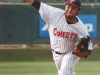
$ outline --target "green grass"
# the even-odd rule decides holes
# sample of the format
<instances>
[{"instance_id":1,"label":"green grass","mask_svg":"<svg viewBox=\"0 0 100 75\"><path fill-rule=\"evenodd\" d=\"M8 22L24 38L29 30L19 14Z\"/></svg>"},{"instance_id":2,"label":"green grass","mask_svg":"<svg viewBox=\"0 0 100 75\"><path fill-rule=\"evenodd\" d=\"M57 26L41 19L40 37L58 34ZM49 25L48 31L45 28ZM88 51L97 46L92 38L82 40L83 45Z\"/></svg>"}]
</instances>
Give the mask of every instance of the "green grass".
<instances>
[{"instance_id":1,"label":"green grass","mask_svg":"<svg viewBox=\"0 0 100 75\"><path fill-rule=\"evenodd\" d=\"M0 75L54 75L55 74L56 75L56 70L55 66L53 62L1 62L0 65Z\"/></svg>"},{"instance_id":2,"label":"green grass","mask_svg":"<svg viewBox=\"0 0 100 75\"><path fill-rule=\"evenodd\" d=\"M57 72L54 62L0 62L0 75L57 75ZM78 63L75 67L75 69L76 75L100 75L100 61L91 61L93 62L86 61L88 62L84 61L86 62L78 62Z\"/></svg>"},{"instance_id":3,"label":"green grass","mask_svg":"<svg viewBox=\"0 0 100 75\"><path fill-rule=\"evenodd\" d=\"M0 62L4 62L5 60L5 62L9 61L9 62L13 61L17 62L15 61L22 61L20 62L25 61L52 61L52 54L50 50L51 49L47 49L43 48L44 49L22 49L24 50L18 49L12 49L14 50L10 49L6 50L8 49L2 50L0 50ZM99 56L100 58L100 48L96 48L98 49L94 49L91 54L87 59L82 58L81 61L100 61Z\"/></svg>"},{"instance_id":4,"label":"green grass","mask_svg":"<svg viewBox=\"0 0 100 75\"><path fill-rule=\"evenodd\" d=\"M4 50L0 50L0 60L1 62L8 61L16 61L14 62L19 61L52 61L52 55L50 50L48 49L4 49L6 50L2 49Z\"/></svg>"},{"instance_id":5,"label":"green grass","mask_svg":"<svg viewBox=\"0 0 100 75\"><path fill-rule=\"evenodd\" d=\"M78 62L78 63L75 67L76 75L100 75L100 61L96 61L88 62L90 61L87 61L83 62Z\"/></svg>"},{"instance_id":6,"label":"green grass","mask_svg":"<svg viewBox=\"0 0 100 75\"><path fill-rule=\"evenodd\" d=\"M18 49L10 50L12 49L4 50L0 50L0 75L58 75L57 72L55 65L52 59L52 54L50 50L49 49L45 49L45 48L43 49L23 49L25 50ZM100 54L100 48L96 49L94 49L91 54L87 59L81 58L81 59L75 67L75 69L76 75L100 75L100 58L99 60Z\"/></svg>"}]
</instances>

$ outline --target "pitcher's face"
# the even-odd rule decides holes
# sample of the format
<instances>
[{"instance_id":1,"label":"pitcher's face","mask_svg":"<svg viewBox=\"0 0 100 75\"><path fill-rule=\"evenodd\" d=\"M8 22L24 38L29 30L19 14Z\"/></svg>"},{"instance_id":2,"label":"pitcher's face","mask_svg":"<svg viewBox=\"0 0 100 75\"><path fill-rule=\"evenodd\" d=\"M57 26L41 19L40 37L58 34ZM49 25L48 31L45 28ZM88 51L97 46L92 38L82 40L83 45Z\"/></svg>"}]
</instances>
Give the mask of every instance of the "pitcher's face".
<instances>
[{"instance_id":1,"label":"pitcher's face","mask_svg":"<svg viewBox=\"0 0 100 75\"><path fill-rule=\"evenodd\" d=\"M77 16L75 15L78 15L79 13L79 8L76 7L71 5L66 5L65 10L65 12L66 18L71 19Z\"/></svg>"}]
</instances>

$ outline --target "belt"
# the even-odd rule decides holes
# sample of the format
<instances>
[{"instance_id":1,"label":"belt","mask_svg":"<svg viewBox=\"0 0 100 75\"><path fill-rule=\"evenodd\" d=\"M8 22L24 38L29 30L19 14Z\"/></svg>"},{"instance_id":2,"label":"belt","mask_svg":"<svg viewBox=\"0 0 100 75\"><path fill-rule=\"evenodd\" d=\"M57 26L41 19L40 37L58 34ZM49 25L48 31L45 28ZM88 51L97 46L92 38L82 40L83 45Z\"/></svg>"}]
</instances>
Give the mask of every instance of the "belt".
<instances>
[{"instance_id":1,"label":"belt","mask_svg":"<svg viewBox=\"0 0 100 75\"><path fill-rule=\"evenodd\" d=\"M55 52L52 48L51 50L57 54L61 54L59 55L64 54L66 53L60 53L56 51Z\"/></svg>"}]
</instances>

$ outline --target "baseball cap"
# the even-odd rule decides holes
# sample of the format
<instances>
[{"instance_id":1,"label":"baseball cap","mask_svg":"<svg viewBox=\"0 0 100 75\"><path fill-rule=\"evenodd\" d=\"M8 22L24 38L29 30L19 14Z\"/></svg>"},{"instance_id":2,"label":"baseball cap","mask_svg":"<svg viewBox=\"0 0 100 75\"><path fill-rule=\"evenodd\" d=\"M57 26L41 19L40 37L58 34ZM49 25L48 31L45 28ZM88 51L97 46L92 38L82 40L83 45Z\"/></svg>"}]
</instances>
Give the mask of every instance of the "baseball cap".
<instances>
[{"instance_id":1,"label":"baseball cap","mask_svg":"<svg viewBox=\"0 0 100 75\"><path fill-rule=\"evenodd\" d=\"M75 7L81 8L81 1L79 0L69 0L63 3L65 3L65 4L70 5L77 6Z\"/></svg>"}]
</instances>

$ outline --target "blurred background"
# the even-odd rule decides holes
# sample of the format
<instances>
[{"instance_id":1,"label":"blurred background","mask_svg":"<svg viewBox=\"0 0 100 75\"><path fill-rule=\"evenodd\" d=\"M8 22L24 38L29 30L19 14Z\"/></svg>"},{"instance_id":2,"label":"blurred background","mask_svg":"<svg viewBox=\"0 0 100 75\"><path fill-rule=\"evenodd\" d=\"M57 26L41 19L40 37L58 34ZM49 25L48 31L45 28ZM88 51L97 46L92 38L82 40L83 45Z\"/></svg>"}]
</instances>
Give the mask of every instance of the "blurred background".
<instances>
[{"instance_id":1,"label":"blurred background","mask_svg":"<svg viewBox=\"0 0 100 75\"><path fill-rule=\"evenodd\" d=\"M49 37L46 24L45 23L41 18L39 14L38 15L38 11L24 0L0 0L0 47L6 46L7 47L13 46L27 47L35 45L43 46L43 47L50 44ZM90 35L94 45L98 46L100 42L100 34L99 36L100 30L99 32L100 24L99 20L100 18L100 0L81 0L82 4L82 6L81 13L78 15L79 17L84 23ZM65 9L65 4L63 2L67 0L42 0L42 2L44 2L50 5L61 8L61 9Z\"/></svg>"},{"instance_id":2,"label":"blurred background","mask_svg":"<svg viewBox=\"0 0 100 75\"><path fill-rule=\"evenodd\" d=\"M46 23L42 20L37 10L32 6L24 0L0 0L0 75L15 75L13 74L20 75L57 75L56 69L53 62L52 58L52 54L50 50L50 43L49 36ZM92 52L92 53L86 60L83 58L80 60L79 65L77 65L75 69L77 73L77 75L99 75L100 73L99 65L100 61L99 55L100 51L100 29L99 31L100 25L100 0L81 0L82 4L82 8L80 14L78 15L81 20L82 20L90 35L94 45L94 49ZM65 9L65 6L64 1L67 1L65 0L40 0L43 2L50 5L63 9ZM81 67L84 68L84 72L83 69L81 72ZM41 62L45 62L46 63L41 63Z\"/></svg>"},{"instance_id":3,"label":"blurred background","mask_svg":"<svg viewBox=\"0 0 100 75\"><path fill-rule=\"evenodd\" d=\"M0 0L2 2L25 2L25 0ZM49 2L63 2L67 0L42 0L40 1ZM99 0L81 0L81 2L90 2L88 3L95 2L100 2Z\"/></svg>"}]
</instances>

